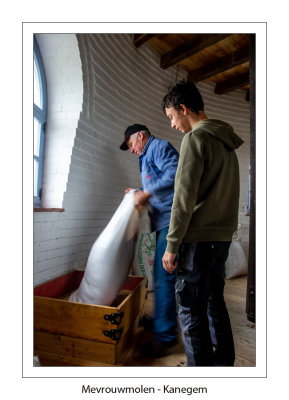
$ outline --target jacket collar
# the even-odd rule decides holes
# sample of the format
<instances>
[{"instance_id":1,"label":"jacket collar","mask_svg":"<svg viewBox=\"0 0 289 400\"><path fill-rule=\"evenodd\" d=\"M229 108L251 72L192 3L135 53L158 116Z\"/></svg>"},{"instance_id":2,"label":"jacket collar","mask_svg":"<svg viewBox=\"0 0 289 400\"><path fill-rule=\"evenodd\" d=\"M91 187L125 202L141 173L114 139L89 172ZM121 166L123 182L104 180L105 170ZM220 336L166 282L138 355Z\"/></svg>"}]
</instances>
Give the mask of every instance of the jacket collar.
<instances>
[{"instance_id":1,"label":"jacket collar","mask_svg":"<svg viewBox=\"0 0 289 400\"><path fill-rule=\"evenodd\" d=\"M148 141L145 146L145 147L142 152L140 156L146 155L144 154L148 151L147 150L151 143L155 138L153 135L151 135Z\"/></svg>"}]
</instances>

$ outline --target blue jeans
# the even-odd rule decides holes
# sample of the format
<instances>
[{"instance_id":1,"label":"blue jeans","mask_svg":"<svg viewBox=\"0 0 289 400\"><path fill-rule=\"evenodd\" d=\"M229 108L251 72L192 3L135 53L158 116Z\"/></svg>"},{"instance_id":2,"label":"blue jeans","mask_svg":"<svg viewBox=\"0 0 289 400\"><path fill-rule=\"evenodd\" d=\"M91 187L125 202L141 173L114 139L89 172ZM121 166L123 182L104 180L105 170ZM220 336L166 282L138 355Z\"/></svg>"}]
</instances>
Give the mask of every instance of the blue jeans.
<instances>
[{"instance_id":1,"label":"blue jeans","mask_svg":"<svg viewBox=\"0 0 289 400\"><path fill-rule=\"evenodd\" d=\"M163 267L162 260L167 244L166 238L168 231L168 227L156 232L156 249L154 263L154 327L155 339L162 342L168 342L174 340L177 336L177 319L175 295L175 274L169 274Z\"/></svg>"},{"instance_id":2,"label":"blue jeans","mask_svg":"<svg viewBox=\"0 0 289 400\"><path fill-rule=\"evenodd\" d=\"M235 357L233 338L230 321L223 295L224 287L224 270L225 262L228 256L230 242L194 242L192 243L185 243L180 247L179 258L176 282L176 299L177 303L179 320L182 331L183 341L187 358L187 366L233 366Z\"/></svg>"}]
</instances>

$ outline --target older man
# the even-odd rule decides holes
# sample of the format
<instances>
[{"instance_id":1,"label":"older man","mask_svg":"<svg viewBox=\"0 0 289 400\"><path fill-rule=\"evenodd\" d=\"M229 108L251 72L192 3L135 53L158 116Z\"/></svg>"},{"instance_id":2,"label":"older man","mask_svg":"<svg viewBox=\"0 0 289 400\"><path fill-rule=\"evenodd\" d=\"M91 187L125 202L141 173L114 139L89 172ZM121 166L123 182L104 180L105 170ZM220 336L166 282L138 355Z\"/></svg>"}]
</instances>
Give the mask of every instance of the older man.
<instances>
[{"instance_id":1,"label":"older man","mask_svg":"<svg viewBox=\"0 0 289 400\"><path fill-rule=\"evenodd\" d=\"M144 354L148 356L161 356L165 354L167 349L174 345L177 340L177 325L175 295L175 274L171 274L162 268L162 257L165 251L167 243L166 238L170 219L171 209L174 193L174 182L178 161L178 153L174 147L165 140L159 139L152 135L147 127L140 124L133 124L127 128L124 134L124 140L120 147L123 150L130 150L131 154L136 154L139 158L140 177L142 184L142 188L135 192L135 201L136 205L143 205L149 202L152 207L152 211L150 215L153 231L156 231L156 250L154 264L154 340L143 347ZM125 191L132 190L130 188Z\"/></svg>"}]
</instances>

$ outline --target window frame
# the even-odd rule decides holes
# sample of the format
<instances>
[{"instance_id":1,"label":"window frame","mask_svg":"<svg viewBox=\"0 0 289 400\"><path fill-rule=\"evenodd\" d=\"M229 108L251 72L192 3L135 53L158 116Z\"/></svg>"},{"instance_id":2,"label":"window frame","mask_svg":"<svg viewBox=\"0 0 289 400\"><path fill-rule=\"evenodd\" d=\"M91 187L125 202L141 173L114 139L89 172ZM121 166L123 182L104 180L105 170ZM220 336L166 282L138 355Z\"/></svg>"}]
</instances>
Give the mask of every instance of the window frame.
<instances>
[{"instance_id":1,"label":"window frame","mask_svg":"<svg viewBox=\"0 0 289 400\"><path fill-rule=\"evenodd\" d=\"M33 102L33 118L36 118L38 120L40 129L39 146L39 152L38 156L34 154L34 143L35 139L34 124L33 125L33 183L35 179L36 172L34 165L34 160L37 160L38 164L37 187L37 196L34 195L34 183L33 184L33 191L34 207L41 207L42 187L43 169L44 159L45 137L45 132L47 117L47 84L44 66L40 50L35 36L34 36L33 59L33 75L34 73L35 64L36 66L39 78L40 96L41 108L39 107ZM34 76L33 78L33 87L34 85ZM34 86L33 88L33 94L34 92Z\"/></svg>"}]
</instances>

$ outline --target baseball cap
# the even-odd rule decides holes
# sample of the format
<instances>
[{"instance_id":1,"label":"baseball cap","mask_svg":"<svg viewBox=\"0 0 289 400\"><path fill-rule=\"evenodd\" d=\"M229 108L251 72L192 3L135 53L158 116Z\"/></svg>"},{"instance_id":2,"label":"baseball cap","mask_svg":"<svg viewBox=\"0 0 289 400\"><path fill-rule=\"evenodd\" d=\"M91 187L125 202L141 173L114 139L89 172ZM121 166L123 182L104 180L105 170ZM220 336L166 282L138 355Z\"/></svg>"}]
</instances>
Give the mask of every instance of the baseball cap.
<instances>
[{"instance_id":1,"label":"baseball cap","mask_svg":"<svg viewBox=\"0 0 289 400\"><path fill-rule=\"evenodd\" d=\"M130 136L137 132L147 130L149 129L144 125L138 124L134 124L129 126L128 127L124 134L124 141L121 143L120 148L122 150L128 150L127 141Z\"/></svg>"}]
</instances>

